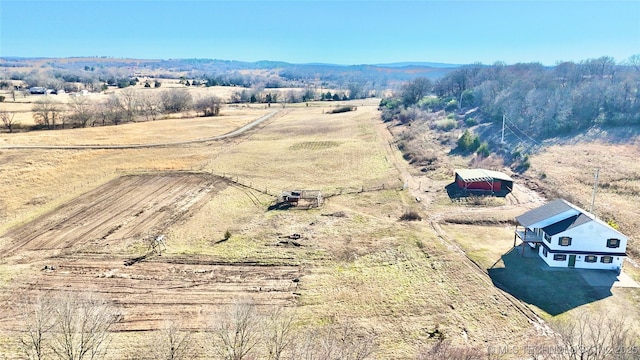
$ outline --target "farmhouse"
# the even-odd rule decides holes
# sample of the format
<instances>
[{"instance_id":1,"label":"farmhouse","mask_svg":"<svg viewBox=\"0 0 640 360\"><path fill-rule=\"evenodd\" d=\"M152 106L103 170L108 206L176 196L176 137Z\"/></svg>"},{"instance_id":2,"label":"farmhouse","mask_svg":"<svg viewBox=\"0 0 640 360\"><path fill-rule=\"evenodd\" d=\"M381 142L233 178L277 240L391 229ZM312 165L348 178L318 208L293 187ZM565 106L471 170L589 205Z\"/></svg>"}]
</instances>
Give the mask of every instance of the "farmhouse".
<instances>
[{"instance_id":1,"label":"farmhouse","mask_svg":"<svg viewBox=\"0 0 640 360\"><path fill-rule=\"evenodd\" d=\"M494 193L502 192L507 193L511 192L513 188L513 179L507 175L501 172L483 169L457 169L455 172L455 181L460 189L468 191L477 191L482 192L486 191Z\"/></svg>"},{"instance_id":2,"label":"farmhouse","mask_svg":"<svg viewBox=\"0 0 640 360\"><path fill-rule=\"evenodd\" d=\"M514 237L514 248L517 238L523 241L523 253L525 243L535 249L540 257L551 267L560 267L615 270L620 272L626 252L627 237L596 217L592 214L562 199L558 199L529 211L515 218L517 224Z\"/></svg>"}]
</instances>

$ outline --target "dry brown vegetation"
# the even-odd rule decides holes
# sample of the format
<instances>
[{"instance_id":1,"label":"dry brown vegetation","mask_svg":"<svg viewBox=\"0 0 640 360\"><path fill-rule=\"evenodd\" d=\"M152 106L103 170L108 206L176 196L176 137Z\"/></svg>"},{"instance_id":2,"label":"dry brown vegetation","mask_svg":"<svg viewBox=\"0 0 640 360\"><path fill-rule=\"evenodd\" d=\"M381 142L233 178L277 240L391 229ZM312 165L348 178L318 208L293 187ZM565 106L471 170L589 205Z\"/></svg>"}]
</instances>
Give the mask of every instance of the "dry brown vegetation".
<instances>
[{"instance_id":1,"label":"dry brown vegetation","mask_svg":"<svg viewBox=\"0 0 640 360\"><path fill-rule=\"evenodd\" d=\"M495 287L485 270L511 246L513 232L503 224L514 214L536 205L539 199L523 187L501 203L463 204L450 202L443 187L451 181L453 167L464 166L466 157L444 157L446 141L429 147L437 159L435 168L427 173L411 168L400 156L376 109L378 99L348 102L358 111L326 115L333 106L288 106L258 128L234 139L145 149L76 150L0 149L0 182L8 189L0 194L0 290L0 352L14 358L22 325L16 316L23 304L13 294L32 300L42 293L96 291L118 308L123 319L114 324L108 359L141 358L139 345L154 335L179 341L188 330L196 344L229 327L218 315L238 299L251 299L257 313L266 314L279 307L297 308L295 325L309 346L318 346L317 338L337 349L336 338L322 337L315 329L336 333L340 329L357 329L358 338L376 343L374 357L383 359L414 358L444 337L452 347L468 347L484 353L489 345L519 345L524 337L532 339L549 335L546 327L529 307ZM272 108L223 108L220 118L170 119L95 129L80 129L0 135L0 144L125 144L200 139L225 133L267 113ZM312 189L336 195L326 199L322 207L309 210L267 210L280 190ZM601 306L638 306L637 292L616 293ZM149 251L149 239L159 234L167 235L166 248L161 255ZM423 221L398 221L407 212L419 215ZM497 225L481 223L489 210ZM478 223L461 225L452 219L478 219ZM292 234L301 234L295 242L281 240ZM204 347L192 356L208 357ZM179 319L180 330L169 324Z\"/></svg>"}]
</instances>

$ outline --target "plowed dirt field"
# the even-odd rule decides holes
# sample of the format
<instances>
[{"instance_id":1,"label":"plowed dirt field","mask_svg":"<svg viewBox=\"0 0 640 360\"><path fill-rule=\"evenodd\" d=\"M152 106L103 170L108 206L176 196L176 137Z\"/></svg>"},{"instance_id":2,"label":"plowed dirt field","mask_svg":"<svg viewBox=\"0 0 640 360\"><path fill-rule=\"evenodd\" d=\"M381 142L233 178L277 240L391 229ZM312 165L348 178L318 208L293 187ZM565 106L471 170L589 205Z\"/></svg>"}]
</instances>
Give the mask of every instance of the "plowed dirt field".
<instances>
[{"instance_id":1,"label":"plowed dirt field","mask_svg":"<svg viewBox=\"0 0 640 360\"><path fill-rule=\"evenodd\" d=\"M122 320L115 327L119 331L156 329L166 320L177 318L188 318L190 327L197 328L208 325L206 321L222 304L228 304L236 298L249 296L258 304L285 304L293 301L296 283L291 281L300 277L300 269L296 266L225 262L196 255L165 254L159 255L149 248L150 240L161 234L172 224L188 217L211 197L229 185L223 179L206 174L171 173L167 174L133 175L117 178L22 226L11 230L0 237L0 263L28 268L27 275L9 280L9 291L2 294L0 320L6 330L19 330L19 316L23 301L44 294L54 296L58 293L91 291L114 302L122 312Z\"/></svg>"}]
</instances>

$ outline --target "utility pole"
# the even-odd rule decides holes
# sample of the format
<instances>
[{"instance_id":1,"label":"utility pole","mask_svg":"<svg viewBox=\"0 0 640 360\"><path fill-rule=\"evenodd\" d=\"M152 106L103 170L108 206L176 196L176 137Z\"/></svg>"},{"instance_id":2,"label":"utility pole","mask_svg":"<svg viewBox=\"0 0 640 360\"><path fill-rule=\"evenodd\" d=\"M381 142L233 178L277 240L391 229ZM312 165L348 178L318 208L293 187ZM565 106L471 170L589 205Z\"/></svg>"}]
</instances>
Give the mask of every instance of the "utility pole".
<instances>
[{"instance_id":1,"label":"utility pole","mask_svg":"<svg viewBox=\"0 0 640 360\"><path fill-rule=\"evenodd\" d=\"M593 211L594 211L595 200L597 187L599 174L599 168L596 168L596 170L594 180L594 185L592 197L592 201L591 205L590 212L591 213L595 215Z\"/></svg>"},{"instance_id":2,"label":"utility pole","mask_svg":"<svg viewBox=\"0 0 640 360\"><path fill-rule=\"evenodd\" d=\"M503 113L502 122L502 126L501 139L501 143L504 144L504 137L505 125L505 121L506 117Z\"/></svg>"}]
</instances>

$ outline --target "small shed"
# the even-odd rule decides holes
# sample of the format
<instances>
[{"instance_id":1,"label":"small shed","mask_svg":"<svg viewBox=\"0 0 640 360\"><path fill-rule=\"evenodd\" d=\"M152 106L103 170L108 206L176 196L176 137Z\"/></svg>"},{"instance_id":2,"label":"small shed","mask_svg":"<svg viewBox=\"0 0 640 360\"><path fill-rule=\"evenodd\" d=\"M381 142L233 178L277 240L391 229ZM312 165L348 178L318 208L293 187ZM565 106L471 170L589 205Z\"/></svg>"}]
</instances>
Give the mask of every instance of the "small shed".
<instances>
[{"instance_id":1,"label":"small shed","mask_svg":"<svg viewBox=\"0 0 640 360\"><path fill-rule=\"evenodd\" d=\"M509 176L501 172L483 169L457 169L455 172L455 181L459 188L463 190L472 191L504 192L507 193L512 192L514 180Z\"/></svg>"},{"instance_id":2,"label":"small shed","mask_svg":"<svg viewBox=\"0 0 640 360\"><path fill-rule=\"evenodd\" d=\"M302 205L302 207L310 208L315 207L319 207L322 203L322 193L318 190L293 190L291 191L283 191L280 197L279 202L283 203L287 203L296 206Z\"/></svg>"}]
</instances>

